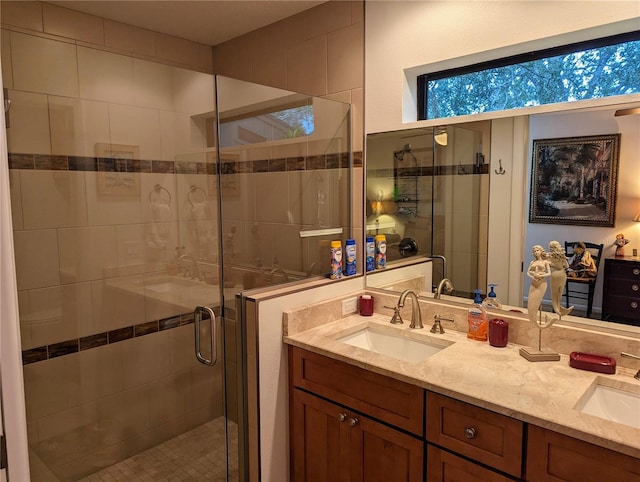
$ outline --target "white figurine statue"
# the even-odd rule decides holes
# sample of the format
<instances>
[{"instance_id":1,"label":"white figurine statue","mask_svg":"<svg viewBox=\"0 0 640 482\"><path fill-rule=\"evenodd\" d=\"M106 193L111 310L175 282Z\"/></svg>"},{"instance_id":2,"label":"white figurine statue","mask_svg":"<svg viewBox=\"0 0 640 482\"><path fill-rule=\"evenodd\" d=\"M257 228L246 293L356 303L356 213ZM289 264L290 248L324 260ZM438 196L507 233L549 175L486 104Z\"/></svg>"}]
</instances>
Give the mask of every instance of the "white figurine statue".
<instances>
[{"instance_id":1,"label":"white figurine statue","mask_svg":"<svg viewBox=\"0 0 640 482\"><path fill-rule=\"evenodd\" d=\"M545 252L543 247L539 245L535 245L532 249L533 259L530 263L527 271L527 275L531 280L527 305L529 318L532 323L536 324L540 327L543 327L538 319L538 314L545 294L547 289L547 278L551 276L550 262L545 259Z\"/></svg>"},{"instance_id":2,"label":"white figurine statue","mask_svg":"<svg viewBox=\"0 0 640 482\"><path fill-rule=\"evenodd\" d=\"M560 317L568 314L573 310L573 306L566 308L562 306L561 301L563 292L566 282L567 277L566 270L569 266L564 249L558 241L551 241L549 244L549 252L545 254L551 269L551 297L553 309Z\"/></svg>"}]
</instances>

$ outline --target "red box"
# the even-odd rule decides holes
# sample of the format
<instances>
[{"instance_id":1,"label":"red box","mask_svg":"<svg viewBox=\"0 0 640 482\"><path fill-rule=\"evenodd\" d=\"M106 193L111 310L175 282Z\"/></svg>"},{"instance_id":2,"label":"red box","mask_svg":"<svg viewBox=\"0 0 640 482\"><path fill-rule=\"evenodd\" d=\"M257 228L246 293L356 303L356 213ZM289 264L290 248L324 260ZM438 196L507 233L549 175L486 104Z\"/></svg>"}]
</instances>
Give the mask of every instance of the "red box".
<instances>
[{"instance_id":1,"label":"red box","mask_svg":"<svg viewBox=\"0 0 640 482\"><path fill-rule=\"evenodd\" d=\"M611 357L585 353L575 351L570 354L569 361L569 365L574 368L601 373L606 374L615 374L616 370L616 360Z\"/></svg>"}]
</instances>

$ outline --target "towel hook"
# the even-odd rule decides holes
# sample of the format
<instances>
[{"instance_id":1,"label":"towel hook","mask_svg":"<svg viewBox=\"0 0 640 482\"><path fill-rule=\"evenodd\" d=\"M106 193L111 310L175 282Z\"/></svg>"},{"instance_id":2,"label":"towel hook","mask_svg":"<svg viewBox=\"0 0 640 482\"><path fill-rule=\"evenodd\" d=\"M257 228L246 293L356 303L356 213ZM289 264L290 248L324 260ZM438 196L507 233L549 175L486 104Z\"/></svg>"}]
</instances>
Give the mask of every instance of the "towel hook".
<instances>
[{"instance_id":1,"label":"towel hook","mask_svg":"<svg viewBox=\"0 0 640 482\"><path fill-rule=\"evenodd\" d=\"M503 160L499 159L499 169L496 169L494 170L496 174L501 175L502 175L506 174L506 170L504 170L502 165L502 161Z\"/></svg>"},{"instance_id":2,"label":"towel hook","mask_svg":"<svg viewBox=\"0 0 640 482\"><path fill-rule=\"evenodd\" d=\"M165 188L159 184L155 184L152 190L149 194L149 202L152 203L154 202L153 196L155 193L157 200L165 201L165 204L170 205L171 203L171 195L169 191ZM163 190L167 194L163 199Z\"/></svg>"}]
</instances>

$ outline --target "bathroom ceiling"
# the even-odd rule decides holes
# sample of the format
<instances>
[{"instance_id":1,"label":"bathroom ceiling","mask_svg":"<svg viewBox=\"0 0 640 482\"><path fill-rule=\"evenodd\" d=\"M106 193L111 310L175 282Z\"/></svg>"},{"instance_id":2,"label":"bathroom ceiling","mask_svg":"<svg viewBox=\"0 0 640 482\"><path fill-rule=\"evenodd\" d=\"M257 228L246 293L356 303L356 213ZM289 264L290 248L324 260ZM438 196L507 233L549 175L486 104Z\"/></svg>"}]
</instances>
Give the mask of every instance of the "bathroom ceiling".
<instances>
[{"instance_id":1,"label":"bathroom ceiling","mask_svg":"<svg viewBox=\"0 0 640 482\"><path fill-rule=\"evenodd\" d=\"M221 1L195 0L150 1L126 0L92 0L85 1L64 0L48 2L59 6L121 22L126 24L175 36L209 45L215 45L309 9L326 1L304 0L286 0L282 1L260 0L231 0Z\"/></svg>"}]
</instances>

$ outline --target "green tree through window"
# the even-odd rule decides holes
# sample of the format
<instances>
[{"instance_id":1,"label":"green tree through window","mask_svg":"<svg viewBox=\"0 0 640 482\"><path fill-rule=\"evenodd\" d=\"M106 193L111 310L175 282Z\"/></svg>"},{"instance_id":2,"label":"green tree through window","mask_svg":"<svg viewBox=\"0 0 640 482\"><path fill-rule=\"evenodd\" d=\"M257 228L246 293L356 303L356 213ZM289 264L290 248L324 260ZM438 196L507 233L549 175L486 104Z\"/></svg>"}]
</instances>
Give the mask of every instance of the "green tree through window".
<instances>
[{"instance_id":1,"label":"green tree through window","mask_svg":"<svg viewBox=\"0 0 640 482\"><path fill-rule=\"evenodd\" d=\"M506 58L453 70L428 74L419 77L419 119L441 118L541 105L640 93L640 31L627 34Z\"/></svg>"}]
</instances>

